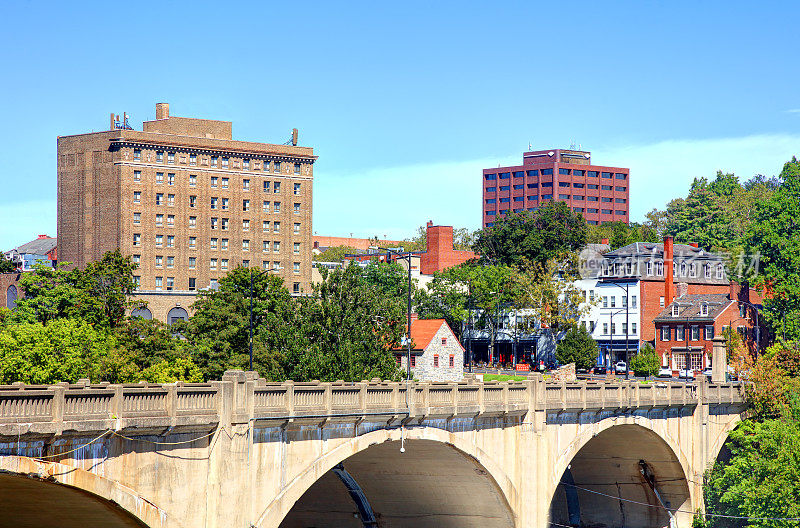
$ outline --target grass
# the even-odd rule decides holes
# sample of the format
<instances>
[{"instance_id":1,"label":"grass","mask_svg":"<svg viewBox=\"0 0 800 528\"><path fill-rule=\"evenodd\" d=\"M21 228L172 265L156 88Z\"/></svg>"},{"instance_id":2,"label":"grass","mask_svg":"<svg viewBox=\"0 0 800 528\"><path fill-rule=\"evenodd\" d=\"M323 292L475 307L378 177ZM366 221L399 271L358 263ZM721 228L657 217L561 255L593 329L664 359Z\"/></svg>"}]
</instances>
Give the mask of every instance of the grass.
<instances>
[{"instance_id":1,"label":"grass","mask_svg":"<svg viewBox=\"0 0 800 528\"><path fill-rule=\"evenodd\" d=\"M486 381L522 381L527 379L527 376L515 375L490 374L484 374L483 378L485 382Z\"/></svg>"}]
</instances>

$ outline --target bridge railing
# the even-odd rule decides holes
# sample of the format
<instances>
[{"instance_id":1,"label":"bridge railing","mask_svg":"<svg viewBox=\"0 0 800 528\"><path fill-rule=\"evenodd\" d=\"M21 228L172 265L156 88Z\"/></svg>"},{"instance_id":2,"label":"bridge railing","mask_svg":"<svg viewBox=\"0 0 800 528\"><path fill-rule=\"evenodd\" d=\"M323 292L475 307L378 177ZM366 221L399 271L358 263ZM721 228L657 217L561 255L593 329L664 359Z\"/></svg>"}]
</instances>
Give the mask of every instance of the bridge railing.
<instances>
[{"instance_id":1,"label":"bridge railing","mask_svg":"<svg viewBox=\"0 0 800 528\"><path fill-rule=\"evenodd\" d=\"M338 382L268 383L251 372L227 371L222 381L200 384L91 384L86 379L76 384L0 386L0 436L20 434L20 424L26 424L26 432L48 434L53 432L132 428L141 430L164 428L193 429L214 427L219 423L349 420L370 417L387 421L476 416L523 415L530 411L593 411L692 406L702 402L721 405L743 403L743 388L740 384L684 383L670 381L646 383L618 381L545 382L538 374L519 382L480 382L473 380L456 383L418 383L370 381L355 383Z\"/></svg>"}]
</instances>

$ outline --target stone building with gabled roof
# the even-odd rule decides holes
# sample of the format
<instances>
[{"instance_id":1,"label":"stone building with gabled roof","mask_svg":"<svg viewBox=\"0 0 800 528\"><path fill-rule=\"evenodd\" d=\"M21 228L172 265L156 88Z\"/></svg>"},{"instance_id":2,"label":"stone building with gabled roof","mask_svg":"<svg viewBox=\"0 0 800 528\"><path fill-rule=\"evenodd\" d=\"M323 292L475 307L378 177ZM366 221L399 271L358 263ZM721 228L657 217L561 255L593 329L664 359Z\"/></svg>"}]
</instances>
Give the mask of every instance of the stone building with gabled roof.
<instances>
[{"instance_id":1,"label":"stone building with gabled roof","mask_svg":"<svg viewBox=\"0 0 800 528\"><path fill-rule=\"evenodd\" d=\"M459 381L463 380L464 349L447 323L444 319L417 320L412 318L411 329L411 368L414 378L420 381ZM407 370L407 354L406 347L393 350L398 366L403 370Z\"/></svg>"}]
</instances>

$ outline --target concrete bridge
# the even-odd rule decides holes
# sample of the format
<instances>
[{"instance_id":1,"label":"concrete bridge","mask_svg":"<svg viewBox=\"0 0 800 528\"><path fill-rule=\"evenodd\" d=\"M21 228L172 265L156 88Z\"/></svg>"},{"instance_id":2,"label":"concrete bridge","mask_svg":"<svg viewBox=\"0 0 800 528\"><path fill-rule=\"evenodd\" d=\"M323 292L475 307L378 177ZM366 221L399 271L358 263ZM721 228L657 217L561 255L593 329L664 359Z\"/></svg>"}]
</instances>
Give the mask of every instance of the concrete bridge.
<instances>
[{"instance_id":1,"label":"concrete bridge","mask_svg":"<svg viewBox=\"0 0 800 528\"><path fill-rule=\"evenodd\" d=\"M0 387L0 527L14 526L194 528L415 526L546 527L550 525L651 527L674 526L689 527L694 510L702 508L702 474L715 458L743 410L741 387L735 384L606 382L550 383L536 377L523 382L439 384L391 382L333 383L267 383L249 372L228 371L221 381L206 384L130 385L92 384Z\"/></svg>"}]
</instances>

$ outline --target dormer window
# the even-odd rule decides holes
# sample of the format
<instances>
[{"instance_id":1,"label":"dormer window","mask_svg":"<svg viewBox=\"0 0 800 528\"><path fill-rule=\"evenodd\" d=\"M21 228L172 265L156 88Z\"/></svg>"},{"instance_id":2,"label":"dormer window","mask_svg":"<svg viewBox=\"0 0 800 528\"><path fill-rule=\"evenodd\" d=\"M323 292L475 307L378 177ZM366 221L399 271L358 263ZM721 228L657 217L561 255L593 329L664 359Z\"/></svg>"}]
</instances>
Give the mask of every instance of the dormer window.
<instances>
[{"instance_id":1,"label":"dormer window","mask_svg":"<svg viewBox=\"0 0 800 528\"><path fill-rule=\"evenodd\" d=\"M702 303L700 309L700 314L703 316L707 316L709 313L709 305L706 303Z\"/></svg>"},{"instance_id":2,"label":"dormer window","mask_svg":"<svg viewBox=\"0 0 800 528\"><path fill-rule=\"evenodd\" d=\"M680 265L680 276L687 276L687 266L685 262L682 262Z\"/></svg>"},{"instance_id":3,"label":"dormer window","mask_svg":"<svg viewBox=\"0 0 800 528\"><path fill-rule=\"evenodd\" d=\"M723 277L723 265L720 263L718 263L716 269L716 278L718 279L722 279Z\"/></svg>"},{"instance_id":4,"label":"dormer window","mask_svg":"<svg viewBox=\"0 0 800 528\"><path fill-rule=\"evenodd\" d=\"M673 317L675 317L679 316L680 312L680 309L678 305L676 304L672 306L672 310L671 313Z\"/></svg>"}]
</instances>

